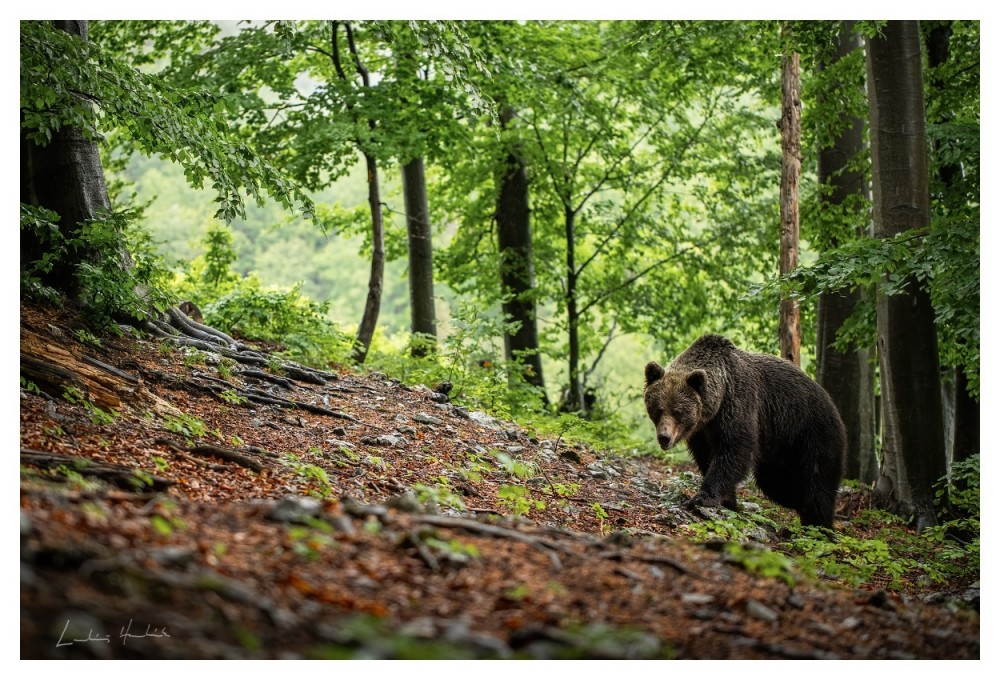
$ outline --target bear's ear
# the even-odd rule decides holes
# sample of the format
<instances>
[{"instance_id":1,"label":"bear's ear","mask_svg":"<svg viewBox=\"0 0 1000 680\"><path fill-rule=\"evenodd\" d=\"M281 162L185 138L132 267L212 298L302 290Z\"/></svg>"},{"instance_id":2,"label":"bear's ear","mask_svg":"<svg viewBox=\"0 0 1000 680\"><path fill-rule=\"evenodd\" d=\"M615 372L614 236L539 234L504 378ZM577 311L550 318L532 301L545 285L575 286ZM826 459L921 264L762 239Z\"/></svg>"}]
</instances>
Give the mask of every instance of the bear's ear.
<instances>
[{"instance_id":1,"label":"bear's ear","mask_svg":"<svg viewBox=\"0 0 1000 680\"><path fill-rule=\"evenodd\" d=\"M705 371L700 369L692 371L687 377L686 382L690 387L700 394L703 394L707 375Z\"/></svg>"},{"instance_id":2,"label":"bear's ear","mask_svg":"<svg viewBox=\"0 0 1000 680\"><path fill-rule=\"evenodd\" d=\"M656 361L650 361L645 368L646 387L647 387L661 378L665 374L665 370Z\"/></svg>"}]
</instances>

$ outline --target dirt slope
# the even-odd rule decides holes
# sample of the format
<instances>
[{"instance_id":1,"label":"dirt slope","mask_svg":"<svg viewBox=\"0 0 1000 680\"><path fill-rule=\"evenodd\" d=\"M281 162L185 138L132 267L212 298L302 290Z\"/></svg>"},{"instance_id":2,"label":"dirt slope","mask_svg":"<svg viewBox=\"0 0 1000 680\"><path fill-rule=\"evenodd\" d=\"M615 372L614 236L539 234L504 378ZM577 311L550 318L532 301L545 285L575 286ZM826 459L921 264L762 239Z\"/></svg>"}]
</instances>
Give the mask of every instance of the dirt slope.
<instances>
[{"instance_id":1,"label":"dirt slope","mask_svg":"<svg viewBox=\"0 0 1000 680\"><path fill-rule=\"evenodd\" d=\"M665 509L679 475L659 461L609 456L571 447L445 402L429 390L405 386L378 375L318 375L316 382L255 378L205 355L187 355L149 337L101 338L100 346L81 343L78 321L62 311L21 308L22 376L28 371L45 394L21 392L21 658L480 658L963 659L980 657L979 614L964 607L924 604L919 591L904 596L823 583L756 576L735 565L724 551L692 542L683 530L684 516ZM72 376L45 374L36 360L77 367ZM54 394L61 380L78 385L74 404Z\"/></svg>"}]
</instances>

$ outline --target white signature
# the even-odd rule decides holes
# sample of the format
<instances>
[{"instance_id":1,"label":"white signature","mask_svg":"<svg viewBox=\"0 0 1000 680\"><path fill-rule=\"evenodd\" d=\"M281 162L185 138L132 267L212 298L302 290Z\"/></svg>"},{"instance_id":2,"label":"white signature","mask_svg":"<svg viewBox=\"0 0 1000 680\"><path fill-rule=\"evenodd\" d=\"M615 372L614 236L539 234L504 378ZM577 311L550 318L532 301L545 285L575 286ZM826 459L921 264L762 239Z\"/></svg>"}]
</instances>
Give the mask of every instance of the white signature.
<instances>
[{"instance_id":1,"label":"white signature","mask_svg":"<svg viewBox=\"0 0 1000 680\"><path fill-rule=\"evenodd\" d=\"M132 633L132 626L133 622L130 618L128 625L122 627L118 636L123 646L126 645L129 639L137 639L151 637L160 638L167 637L171 637L164 626L160 629L147 625L145 632L141 633ZM111 636L107 634L99 634L95 635L93 629L89 629L87 638L75 639L68 641L64 640L67 631L71 621L68 618L56 646L57 647L71 646L76 643L103 642L107 644L111 644Z\"/></svg>"}]
</instances>

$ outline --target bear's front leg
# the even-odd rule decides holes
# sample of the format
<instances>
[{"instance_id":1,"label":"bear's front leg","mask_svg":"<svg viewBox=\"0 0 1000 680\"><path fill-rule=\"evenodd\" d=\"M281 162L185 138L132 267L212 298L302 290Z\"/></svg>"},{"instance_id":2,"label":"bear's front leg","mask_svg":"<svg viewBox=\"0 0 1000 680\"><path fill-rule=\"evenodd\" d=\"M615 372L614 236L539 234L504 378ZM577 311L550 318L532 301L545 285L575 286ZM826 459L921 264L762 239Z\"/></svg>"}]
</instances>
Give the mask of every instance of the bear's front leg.
<instances>
[{"instance_id":1,"label":"bear's front leg","mask_svg":"<svg viewBox=\"0 0 1000 680\"><path fill-rule=\"evenodd\" d=\"M688 442L696 461L707 461L707 465L703 467L703 480L701 488L697 495L684 504L687 508L722 506L735 511L740 511L735 492L737 486L749 473L754 456L755 446L755 438L749 433L734 429L727 432L709 431L700 433Z\"/></svg>"}]
</instances>

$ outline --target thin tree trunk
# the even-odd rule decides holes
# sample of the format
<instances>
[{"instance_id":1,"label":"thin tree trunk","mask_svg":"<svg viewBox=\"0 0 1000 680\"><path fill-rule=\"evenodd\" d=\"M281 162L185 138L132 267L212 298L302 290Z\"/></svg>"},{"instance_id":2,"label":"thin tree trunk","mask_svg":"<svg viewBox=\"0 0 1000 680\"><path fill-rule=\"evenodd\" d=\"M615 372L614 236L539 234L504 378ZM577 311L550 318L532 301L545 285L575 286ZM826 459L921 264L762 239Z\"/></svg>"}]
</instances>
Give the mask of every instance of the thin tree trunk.
<instances>
[{"instance_id":1,"label":"thin tree trunk","mask_svg":"<svg viewBox=\"0 0 1000 680\"><path fill-rule=\"evenodd\" d=\"M848 445L845 477L869 485L877 481L878 465L875 447L875 413L873 347L863 347L841 352L834 348L837 331L855 310L865 294L858 288L848 287L840 291L820 295L817 310L817 381L830 395L839 410L848 434ZM850 162L864 150L864 122L859 116L841 123L830 146L820 150L818 162L818 183L822 188L821 201L835 215L844 214L848 201L857 200L859 212L870 200L863 173L850 168ZM835 62L861 47L860 37L853 31L853 22L842 22ZM859 227L857 235L861 237L870 236L865 229ZM839 244L834 240L830 246L836 248Z\"/></svg>"},{"instance_id":2,"label":"thin tree trunk","mask_svg":"<svg viewBox=\"0 0 1000 680\"><path fill-rule=\"evenodd\" d=\"M798 265L799 218L798 189L801 164L801 127L800 123L801 105L799 93L799 54L782 57L782 114L780 123L782 146L782 176L780 192L780 218L781 226L779 268L782 276L790 272ZM788 298L780 301L779 334L781 356L796 365L800 365L800 351L801 337L798 301Z\"/></svg>"},{"instance_id":3,"label":"thin tree trunk","mask_svg":"<svg viewBox=\"0 0 1000 680\"><path fill-rule=\"evenodd\" d=\"M876 492L879 502L905 516L914 516L918 530L937 522L933 504L933 484L946 473L938 357L933 307L928 292L913 277L906 281L903 294L878 297L878 343L883 411L883 460ZM881 36L867 39L870 123L872 138L873 204L875 237L890 237L910 229L927 227L930 221L928 176L923 100L920 32L917 21L888 21Z\"/></svg>"},{"instance_id":4,"label":"thin tree trunk","mask_svg":"<svg viewBox=\"0 0 1000 680\"><path fill-rule=\"evenodd\" d=\"M370 347L379 314L382 290L385 258L384 247L384 231L382 215L377 162L375 156L367 150L362 140L358 139L356 143L363 153L366 164L368 188L368 199L371 217L372 231L372 257L367 298L355 342L352 358L359 364L364 362ZM331 21L331 57L335 71L342 82L349 80L341 63L338 42L339 26L343 25L350 53L357 73L360 78L363 90L371 87L369 74L359 55L350 21ZM368 130L374 131L377 127L375 120L367 119ZM352 103L348 102L347 106L350 113L357 121L357 116Z\"/></svg>"},{"instance_id":5,"label":"thin tree trunk","mask_svg":"<svg viewBox=\"0 0 1000 680\"><path fill-rule=\"evenodd\" d=\"M576 286L577 282L577 271L575 263L575 212L567 205L564 214L566 249L566 269L567 273L566 294L569 354L568 359L569 376L568 399L564 406L568 412L579 412L584 418L588 417L580 372L579 314L577 304Z\"/></svg>"},{"instance_id":6,"label":"thin tree trunk","mask_svg":"<svg viewBox=\"0 0 1000 680\"><path fill-rule=\"evenodd\" d=\"M414 339L411 349L412 356L423 356L433 351L436 341L436 320L434 294L432 237L427 200L424 165L423 158L417 157L402 166L403 193L407 222L411 329Z\"/></svg>"},{"instance_id":7,"label":"thin tree trunk","mask_svg":"<svg viewBox=\"0 0 1000 680\"><path fill-rule=\"evenodd\" d=\"M110 209L110 204L97 145L94 141L86 139L78 127L67 126L55 131L50 142L42 147L27 139L25 131L21 130L21 173L20 196L22 202L47 208L58 213L61 236L66 239L73 239L78 233L80 224L97 217L101 212ZM76 276L76 263L95 263L112 258L117 259L122 267L128 268L132 266L131 258L125 249L112 253L84 246L69 253L70 261L56 267L48 274L45 283L74 297L80 293ZM21 246L21 267L37 259L52 245L38 242L32 232L23 232ZM88 22L81 20L61 20L52 22L55 27L86 41L88 33Z\"/></svg>"},{"instance_id":8,"label":"thin tree trunk","mask_svg":"<svg viewBox=\"0 0 1000 680\"><path fill-rule=\"evenodd\" d=\"M504 165L498 177L497 220L497 233L500 256L500 273L503 296L502 310L506 320L518 324L518 329L512 333L505 329L504 336L507 361L517 360L525 367L524 378L528 383L542 389L544 403L549 404L544 388L537 322L537 310L534 295L534 274L527 175L525 165L515 147L506 154ZM501 123L505 126L516 115L509 106L501 112Z\"/></svg>"}]
</instances>

